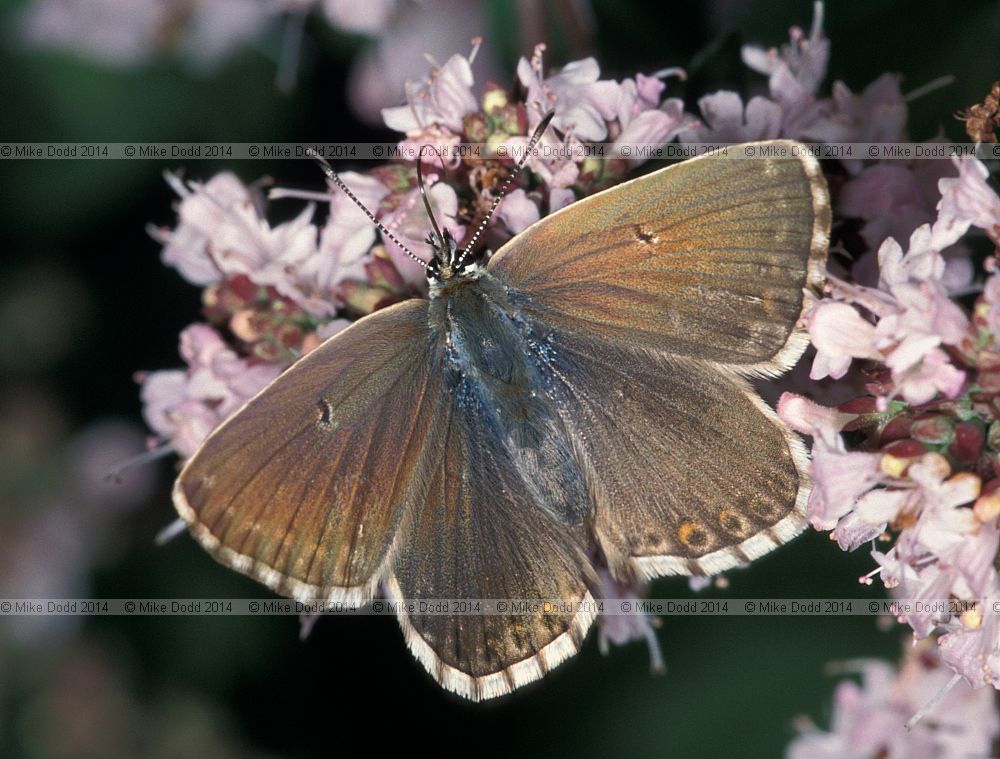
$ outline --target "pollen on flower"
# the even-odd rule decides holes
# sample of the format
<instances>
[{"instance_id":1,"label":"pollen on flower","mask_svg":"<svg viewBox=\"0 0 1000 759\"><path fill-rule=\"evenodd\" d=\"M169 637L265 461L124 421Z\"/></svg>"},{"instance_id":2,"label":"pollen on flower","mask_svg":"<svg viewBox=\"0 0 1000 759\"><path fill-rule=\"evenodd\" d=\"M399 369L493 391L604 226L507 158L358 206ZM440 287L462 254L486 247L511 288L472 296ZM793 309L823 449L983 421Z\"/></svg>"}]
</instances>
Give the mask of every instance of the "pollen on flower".
<instances>
[{"instance_id":1,"label":"pollen on flower","mask_svg":"<svg viewBox=\"0 0 1000 759\"><path fill-rule=\"evenodd\" d=\"M880 458L879 467L882 473L890 477L899 478L903 477L906 470L915 458L906 458L887 453Z\"/></svg>"},{"instance_id":2,"label":"pollen on flower","mask_svg":"<svg viewBox=\"0 0 1000 759\"><path fill-rule=\"evenodd\" d=\"M983 618L982 610L977 606L964 611L960 616L960 622L965 629L972 630L978 629L982 626Z\"/></svg>"},{"instance_id":3,"label":"pollen on flower","mask_svg":"<svg viewBox=\"0 0 1000 759\"><path fill-rule=\"evenodd\" d=\"M995 490L987 494L980 496L976 501L973 507L973 513L978 521L983 524L994 522L1000 515L1000 491Z\"/></svg>"}]
</instances>

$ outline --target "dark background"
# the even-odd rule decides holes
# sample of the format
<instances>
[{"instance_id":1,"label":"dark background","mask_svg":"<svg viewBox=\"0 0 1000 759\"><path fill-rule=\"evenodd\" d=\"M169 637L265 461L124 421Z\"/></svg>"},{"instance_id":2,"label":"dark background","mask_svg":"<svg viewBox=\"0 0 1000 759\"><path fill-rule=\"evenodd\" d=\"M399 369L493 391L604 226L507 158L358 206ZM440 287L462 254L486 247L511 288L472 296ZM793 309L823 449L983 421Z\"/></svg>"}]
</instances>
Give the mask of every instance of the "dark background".
<instances>
[{"instance_id":1,"label":"dark background","mask_svg":"<svg viewBox=\"0 0 1000 759\"><path fill-rule=\"evenodd\" d=\"M40 646L0 630L0 756L72 756L91 739L122 755L180 755L210 747L214 755L304 757L341 753L347 740L387 751L442 750L533 755L778 756L794 734L794 719L804 714L826 727L835 679L827 672L828 663L872 656L896 659L907 637L902 627L881 631L872 617L667 617L659 632L668 672L650 677L646 648L640 643L600 656L592 633L582 652L545 679L499 701L475 705L442 691L407 651L396 622L388 617L323 619L303 644L294 618L89 617L70 633ZM168 168L201 180L228 168L248 182L268 173L285 185L321 190L321 177L308 161L241 162L69 161L4 161L0 210L0 408L3 414L1 527L30 515L36 494L68 485L58 463L68 441L97 420L111 417L141 425L135 370L178 367L177 335L199 316L199 291L159 262L159 246L146 235L146 224L174 225L174 195L160 176ZM19 45L10 20L24 3L0 5L6 32L0 55L0 141L389 141L395 135L353 119L342 86L352 56L369 43L335 31L315 14L310 17L298 85L290 95L275 91L273 60L246 47L213 72L195 75L169 57L128 71ZM916 139L963 136L953 113L981 99L996 77L1000 16L996 2L929 5L873 1L827 4L825 28L833 49L824 95L836 78L858 91L885 71L902 73L904 93L947 73L956 82L911 103L909 132ZM694 112L697 97L719 89L762 90L766 80L742 66L738 50L743 43L784 44L790 24L810 28L811 2L677 4L669 13L660 4L595 0L592 48L606 77L621 78L670 66L688 67L690 78L680 91ZM215 563L185 535L158 549L151 540L174 517L169 495L174 461L161 461L153 494L113 519L113 528L81 579L95 597L270 597L256 584ZM856 582L874 564L864 551L845 556L824 534L810 533L744 571L731 572L729 589L704 591L702 597L879 597L880 590ZM484 35L506 71L513 72L517 54L535 40L518 40L514 2L493 2ZM569 43L559 41L559 3L551 8L550 66L564 62ZM40 402L57 420L41 434L22 404ZM692 596L684 578L656 582L654 597ZM272 222L295 214L299 205L276 203ZM78 718L69 743L50 735ZM74 690L71 675L90 684Z\"/></svg>"}]
</instances>

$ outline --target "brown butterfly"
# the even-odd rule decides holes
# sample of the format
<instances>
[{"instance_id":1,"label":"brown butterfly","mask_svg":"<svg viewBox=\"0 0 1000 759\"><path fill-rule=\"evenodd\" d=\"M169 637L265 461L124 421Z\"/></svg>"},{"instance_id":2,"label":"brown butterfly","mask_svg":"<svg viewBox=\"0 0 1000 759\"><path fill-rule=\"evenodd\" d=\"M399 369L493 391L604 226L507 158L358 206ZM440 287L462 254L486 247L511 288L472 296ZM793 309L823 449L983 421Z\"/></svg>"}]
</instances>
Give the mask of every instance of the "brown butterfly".
<instances>
[{"instance_id":1,"label":"brown butterfly","mask_svg":"<svg viewBox=\"0 0 1000 759\"><path fill-rule=\"evenodd\" d=\"M366 602L380 592L390 599L593 599L596 555L621 583L676 574L707 575L750 562L800 533L809 483L803 445L751 388L747 377L778 375L796 362L808 341L798 325L807 292L822 287L830 220L829 195L818 163L800 148L795 156L748 160L705 156L681 163L594 195L544 218L503 246L485 265L437 230L428 274L431 298L405 301L361 319L305 356L214 432L183 469L174 487L175 506L196 538L217 560L294 598ZM443 687L475 700L499 696L540 677L578 650L595 616L590 607L582 611L465 616L398 614L409 649ZM791 156L796 143L771 141L769 152Z\"/></svg>"}]
</instances>

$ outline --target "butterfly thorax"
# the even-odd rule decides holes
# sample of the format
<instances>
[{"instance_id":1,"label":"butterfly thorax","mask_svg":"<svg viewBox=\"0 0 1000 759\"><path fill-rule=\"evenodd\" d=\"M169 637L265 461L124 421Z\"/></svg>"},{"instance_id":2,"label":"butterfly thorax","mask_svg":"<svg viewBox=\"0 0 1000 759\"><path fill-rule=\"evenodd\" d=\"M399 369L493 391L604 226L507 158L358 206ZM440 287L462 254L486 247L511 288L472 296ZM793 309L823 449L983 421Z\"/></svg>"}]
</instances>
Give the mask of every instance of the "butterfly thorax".
<instances>
[{"instance_id":1,"label":"butterfly thorax","mask_svg":"<svg viewBox=\"0 0 1000 759\"><path fill-rule=\"evenodd\" d=\"M470 273L439 283L439 295L430 301L430 325L440 357L446 387L462 416L493 432L495 438L480 443L492 451L491 455L512 465L536 499L560 521L568 524L580 521L587 500L581 472L573 456L546 381L544 365L548 358L534 325L511 300L510 288L480 265L474 278Z\"/></svg>"}]
</instances>

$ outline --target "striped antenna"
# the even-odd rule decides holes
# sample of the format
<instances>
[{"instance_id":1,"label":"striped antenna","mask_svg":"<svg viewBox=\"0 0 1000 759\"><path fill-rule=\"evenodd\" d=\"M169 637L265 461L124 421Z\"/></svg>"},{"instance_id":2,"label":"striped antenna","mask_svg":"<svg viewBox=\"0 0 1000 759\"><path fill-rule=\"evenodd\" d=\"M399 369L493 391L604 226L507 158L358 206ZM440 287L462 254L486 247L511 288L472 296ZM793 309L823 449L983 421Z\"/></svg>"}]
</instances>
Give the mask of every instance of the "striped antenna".
<instances>
[{"instance_id":1,"label":"striped antenna","mask_svg":"<svg viewBox=\"0 0 1000 759\"><path fill-rule=\"evenodd\" d=\"M427 270L428 263L419 258L376 218L374 214L370 211L340 178L336 172L324 158L310 148L309 154L320 166L329 180L347 195L366 215L381 232L394 243L410 258Z\"/></svg>"},{"instance_id":2,"label":"striped antenna","mask_svg":"<svg viewBox=\"0 0 1000 759\"><path fill-rule=\"evenodd\" d=\"M554 116L554 111L549 111L541 120L528 143L524 154L502 186L481 223L458 259L456 266L460 266L472 249L487 226L493 214L514 180L522 168L537 143Z\"/></svg>"},{"instance_id":3,"label":"striped antenna","mask_svg":"<svg viewBox=\"0 0 1000 759\"><path fill-rule=\"evenodd\" d=\"M437 243L434 247L444 251L446 246L444 237L437 223L425 189L422 171L422 156L425 148L431 147L427 145L422 145L419 152L416 167L419 191L421 195L434 232L437 239Z\"/></svg>"}]
</instances>

